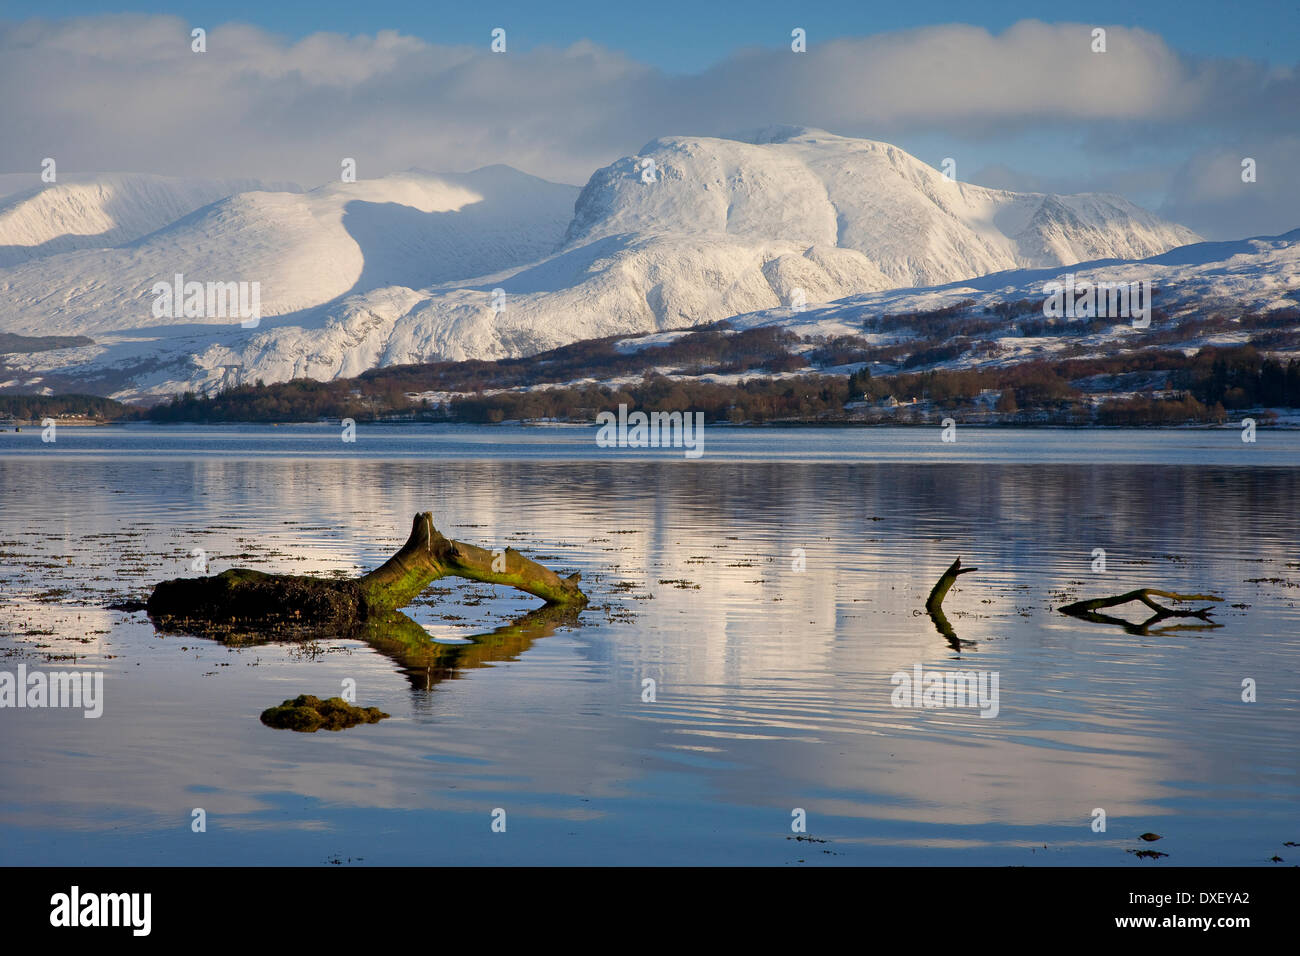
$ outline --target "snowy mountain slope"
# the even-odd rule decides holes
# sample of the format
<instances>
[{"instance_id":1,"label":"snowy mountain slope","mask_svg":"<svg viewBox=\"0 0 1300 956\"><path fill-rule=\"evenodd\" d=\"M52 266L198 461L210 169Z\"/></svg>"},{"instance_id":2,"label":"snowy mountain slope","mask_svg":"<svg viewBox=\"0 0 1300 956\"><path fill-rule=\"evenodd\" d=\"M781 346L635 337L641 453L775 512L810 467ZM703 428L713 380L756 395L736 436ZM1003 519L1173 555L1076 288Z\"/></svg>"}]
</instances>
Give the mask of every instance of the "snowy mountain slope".
<instances>
[{"instance_id":1,"label":"snowy mountain slope","mask_svg":"<svg viewBox=\"0 0 1300 956\"><path fill-rule=\"evenodd\" d=\"M78 251L0 270L0 330L26 334L101 334L159 325L152 313L154 282L170 281L177 272L194 281L259 282L263 319L313 308L345 295L393 284L420 286L460 279L531 260L552 250L568 219L574 188L543 181L504 167L491 167L466 174L440 176L411 172L348 184L334 184L307 192L244 192L203 207L159 230L119 248ZM191 323L230 324L227 318L207 317Z\"/></svg>"},{"instance_id":2,"label":"snowy mountain slope","mask_svg":"<svg viewBox=\"0 0 1300 956\"><path fill-rule=\"evenodd\" d=\"M1098 256L1139 257L1162 252L1197 237L1115 197L1021 195L953 182L892 145L781 127L743 140L669 137L596 172L583 190L551 184L500 166L457 177L414 173L301 193L246 192L201 208L121 248L78 251L0 270L0 332L92 335L97 346L3 359L22 374L0 382L12 388L59 369L123 398L217 388L224 365L242 365L244 379L335 378L381 364L523 355L586 338L683 328L736 315L1032 266L1052 266ZM152 284L180 272L190 281L260 281L263 322L251 332L226 319L156 320L150 312Z\"/></svg>"},{"instance_id":3,"label":"snowy mountain slope","mask_svg":"<svg viewBox=\"0 0 1300 956\"><path fill-rule=\"evenodd\" d=\"M1156 305L1175 319L1195 312L1208 315L1218 308L1264 312L1300 305L1300 228L1283 235L1228 242L1198 242L1141 260L1106 259L1050 269L1017 270L921 289L898 289L852 296L798 313L786 308L760 311L731 319L736 329L776 324L804 336L862 334L865 320L885 315L928 312L972 300L971 313L980 313L985 307L1028 299L1040 302L1045 298L1045 285L1072 273L1078 282L1147 283L1159 290ZM1114 338L1142 335L1127 319L1116 319ZM1007 319L1006 337L1019 336L1016 319ZM636 340L638 347L655 344L654 336ZM1023 317L1035 322L1043 317L1041 310Z\"/></svg>"},{"instance_id":4,"label":"snowy mountain slope","mask_svg":"<svg viewBox=\"0 0 1300 956\"><path fill-rule=\"evenodd\" d=\"M392 287L348 300L342 313L318 328L279 328L213 345L197 354L194 386L217 387L222 364L242 364L246 380L278 381L303 376L324 379L355 375L377 365L416 363L437 357L498 356L532 352L587 338L620 334L619 322L603 311L586 308L578 296L588 293L593 283L561 284L573 278L562 256L548 261L537 283L562 285L557 292L537 297L511 292L505 312L493 316L486 291L476 288L447 289L432 293ZM1146 260L1100 260L1068 268L1081 280L1150 283L1159 288L1159 306L1176 319L1193 311L1203 315L1217 307L1263 311L1296 305L1295 291L1300 289L1300 232L1232 243L1198 243ZM737 328L779 324L805 336L855 335L883 343L895 337L864 334L864 320L887 313L925 312L973 299L972 315L992 305L1026 299L1042 301L1045 283L1061 278L1065 268L1014 271L922 289L895 289L862 294L798 312L786 307L735 315L730 321ZM1090 342L1100 348L1114 348L1121 343L1141 344L1141 333L1123 319L1090 339L1025 339L1018 325L1043 316L1033 309L987 337L1000 343L1001 361L1017 361L1031 353L1045 356L1070 342ZM688 258L706 272L721 259L733 265L733 244L702 237ZM168 368L138 378L139 392L173 390L176 368ZM608 283L606 305L631 284L610 276L616 267L596 267L597 282ZM659 254L662 250L651 241L650 251L631 249L613 239L597 241L614 257ZM592 320L553 328L544 309L555 307ZM628 342L631 347L650 347L679 333L667 330ZM734 289L730 308L761 290ZM700 276L689 273L688 291L699 289ZM1231 334L1212 341L1236 341Z\"/></svg>"},{"instance_id":5,"label":"snowy mountain slope","mask_svg":"<svg viewBox=\"0 0 1300 956\"><path fill-rule=\"evenodd\" d=\"M951 181L931 167L890 144L837 136L818 130L784 127L756 133L752 141L673 137L651 142L637 157L628 157L596 172L582 192L566 238L569 243L621 233L722 234L744 238L776 238L855 250L870 258L896 286L930 285L1013 268L1044 267L1104 257L1141 258L1199 239L1192 231L1163 221L1119 197L1098 195L1058 196L1013 193ZM653 161L654 182L644 182L647 161Z\"/></svg>"},{"instance_id":6,"label":"snowy mountain slope","mask_svg":"<svg viewBox=\"0 0 1300 956\"><path fill-rule=\"evenodd\" d=\"M3 178L16 188L7 194L0 190L0 267L82 248L102 248L128 242L168 225L194 210L237 193L272 188L297 191L291 184L269 186L255 180L221 180L183 179L143 174L64 175L56 183L40 184L34 174L21 177L10 175Z\"/></svg>"},{"instance_id":7,"label":"snowy mountain slope","mask_svg":"<svg viewBox=\"0 0 1300 956\"><path fill-rule=\"evenodd\" d=\"M497 278L479 288L449 288L420 292L394 286L350 299L321 326L272 328L236 345L215 345L196 356L201 385L211 382L222 364L242 364L246 378L279 381L295 377L327 379L355 374L378 365L418 363L438 359L498 358L532 353L587 338L692 325L699 314L732 315L783 300L774 290L797 282L819 294L846 287L881 287L884 279L861 256L851 259L835 248L804 250L791 243L740 243L704 236L691 240L600 240L521 272ZM504 311L494 312L491 287L506 291ZM175 382L161 379L147 383L154 388L175 389Z\"/></svg>"}]
</instances>

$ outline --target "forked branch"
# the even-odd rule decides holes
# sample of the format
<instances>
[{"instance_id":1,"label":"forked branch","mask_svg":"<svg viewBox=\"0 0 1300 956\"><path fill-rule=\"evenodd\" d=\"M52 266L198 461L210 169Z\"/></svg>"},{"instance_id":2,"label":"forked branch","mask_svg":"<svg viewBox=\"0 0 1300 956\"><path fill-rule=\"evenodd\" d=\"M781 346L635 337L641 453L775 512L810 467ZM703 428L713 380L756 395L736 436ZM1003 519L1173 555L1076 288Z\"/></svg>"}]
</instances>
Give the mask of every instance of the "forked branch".
<instances>
[{"instance_id":1,"label":"forked branch","mask_svg":"<svg viewBox=\"0 0 1300 956\"><path fill-rule=\"evenodd\" d=\"M1208 607L1191 610L1170 608L1151 599L1156 596L1179 602L1202 601L1221 602L1223 598L1213 595L1198 594L1188 595L1151 588L1143 588L1118 595L1077 602L1058 608L1064 614L1075 616L1137 601L1141 602L1162 616L1198 617L1205 618L1214 608Z\"/></svg>"},{"instance_id":2,"label":"forked branch","mask_svg":"<svg viewBox=\"0 0 1300 956\"><path fill-rule=\"evenodd\" d=\"M1222 626L1209 620L1213 607L1186 609L1169 607L1153 600L1153 596L1179 602L1202 601L1221 602L1223 598L1208 594L1185 594L1149 588L1143 588L1117 595L1076 602L1059 608L1059 612L1085 621L1122 627L1127 632L1141 636L1149 635L1153 626L1169 618L1176 617L1180 618L1195 617L1208 623L1201 625L1178 625L1158 629L1158 633L1176 630L1191 630L1216 628ZM1143 604L1155 612L1146 620L1136 624L1115 616L1099 613L1101 609L1128 604L1135 601Z\"/></svg>"}]
</instances>

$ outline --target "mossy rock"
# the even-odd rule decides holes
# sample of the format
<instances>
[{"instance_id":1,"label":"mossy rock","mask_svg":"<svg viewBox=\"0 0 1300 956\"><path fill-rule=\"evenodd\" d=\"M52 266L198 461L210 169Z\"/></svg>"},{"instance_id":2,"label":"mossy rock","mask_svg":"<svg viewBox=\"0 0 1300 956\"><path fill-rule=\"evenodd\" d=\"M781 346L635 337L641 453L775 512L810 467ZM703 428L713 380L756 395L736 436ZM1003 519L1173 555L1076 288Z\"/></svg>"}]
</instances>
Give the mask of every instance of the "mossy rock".
<instances>
[{"instance_id":1,"label":"mossy rock","mask_svg":"<svg viewBox=\"0 0 1300 956\"><path fill-rule=\"evenodd\" d=\"M324 626L357 621L363 617L363 601L360 587L356 581L275 575L247 569L231 569L214 576L194 579L177 579L161 582L155 588L147 604L147 613L171 627L199 624L233 627L254 623L265 629L277 625L290 628L302 625Z\"/></svg>"},{"instance_id":2,"label":"mossy rock","mask_svg":"<svg viewBox=\"0 0 1300 956\"><path fill-rule=\"evenodd\" d=\"M300 695L277 706L269 708L260 715L261 722L269 727L307 733L322 729L337 731L364 723L375 723L390 716L374 707L362 708L351 704L338 697L323 700L312 695Z\"/></svg>"}]
</instances>

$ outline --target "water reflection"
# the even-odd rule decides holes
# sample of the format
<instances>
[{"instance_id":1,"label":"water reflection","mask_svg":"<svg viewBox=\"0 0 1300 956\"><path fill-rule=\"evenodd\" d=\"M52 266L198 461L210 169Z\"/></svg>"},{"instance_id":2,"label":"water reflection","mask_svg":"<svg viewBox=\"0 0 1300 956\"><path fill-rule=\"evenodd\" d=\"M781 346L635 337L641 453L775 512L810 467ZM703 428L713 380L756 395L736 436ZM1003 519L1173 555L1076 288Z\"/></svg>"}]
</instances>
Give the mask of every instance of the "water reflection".
<instances>
[{"instance_id":1,"label":"water reflection","mask_svg":"<svg viewBox=\"0 0 1300 956\"><path fill-rule=\"evenodd\" d=\"M791 807L808 809L811 833L832 840L822 862L1128 863L1131 838L1150 829L1164 834L1172 863L1264 862L1294 820L1300 692L1300 469L1193 465L804 463L747 461L377 460L212 459L160 461L124 453L116 460L0 460L0 550L4 551L2 646L31 655L77 653L106 672L107 708L100 722L32 712L0 714L0 848L66 859L68 830L86 861L309 861L340 850L381 862L602 862L790 862L807 851L786 841ZM213 572L240 565L283 573L352 575L381 563L404 540L410 514L432 508L441 526L487 545L516 546L564 574L580 570L593 598L578 627L529 613L537 601L482 587L436 588L379 635L336 635L310 660L275 645L240 649L156 633L141 617L103 611L103 605L189 571L192 549L205 549ZM256 722L267 701L336 687L346 677L394 719L321 741L279 738ZM1101 624L1058 613L1078 599L1151 587L1223 595L1212 632ZM890 674L949 668L959 652L966 666L1000 673L999 716L892 706ZM958 555L981 570L948 595L939 621L923 611L935 575ZM221 825L201 850L186 842L189 808L203 804ZM511 840L487 843L486 812L511 807ZM1094 806L1106 806L1112 832L1090 832ZM1242 703L1242 679L1260 682L1258 702ZM1107 550L1107 571L1090 570L1093 549ZM434 644L428 634L475 643ZM1070 455L1088 452L1072 433Z\"/></svg>"},{"instance_id":2,"label":"water reflection","mask_svg":"<svg viewBox=\"0 0 1300 956\"><path fill-rule=\"evenodd\" d=\"M558 627L577 627L581 607L543 606L491 631L474 635L464 644L450 644L431 641L427 631L407 615L398 613L387 616L384 620L367 622L357 634L371 646L397 663L416 691L429 692L440 682L458 676L461 671L519 659L537 640L553 635Z\"/></svg>"},{"instance_id":3,"label":"water reflection","mask_svg":"<svg viewBox=\"0 0 1300 956\"><path fill-rule=\"evenodd\" d=\"M417 692L430 692L439 683L459 676L461 671L515 660L538 640L553 635L558 627L577 627L581 608L561 605L544 605L494 629L449 642L434 640L423 626L402 612L392 612L379 619L370 619L342 631L299 630L292 638L270 636L264 631L238 630L222 627L205 630L191 621L179 625L165 617L149 617L159 634L206 638L235 648L317 640L361 640L399 666Z\"/></svg>"}]
</instances>

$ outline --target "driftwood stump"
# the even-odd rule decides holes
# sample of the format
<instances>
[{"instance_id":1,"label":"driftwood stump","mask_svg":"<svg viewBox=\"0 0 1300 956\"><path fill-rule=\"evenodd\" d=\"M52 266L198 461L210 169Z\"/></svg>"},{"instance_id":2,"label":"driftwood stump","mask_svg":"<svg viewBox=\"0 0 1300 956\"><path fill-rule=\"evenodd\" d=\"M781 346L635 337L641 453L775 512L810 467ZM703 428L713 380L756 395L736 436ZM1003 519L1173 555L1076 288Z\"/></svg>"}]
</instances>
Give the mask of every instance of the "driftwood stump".
<instances>
[{"instance_id":1,"label":"driftwood stump","mask_svg":"<svg viewBox=\"0 0 1300 956\"><path fill-rule=\"evenodd\" d=\"M1181 625L1162 628L1161 632L1177 630L1218 628L1222 626L1210 620L1213 608L1184 609L1172 608L1155 601L1152 597L1160 597L1179 602L1202 601L1221 602L1223 598L1209 594L1183 594L1151 588L1142 588L1121 594L1071 603L1058 608L1061 613L1092 623L1102 623L1121 627L1129 633L1141 636L1149 635L1153 626L1173 617L1182 618L1195 617L1207 622L1202 625ZM1112 615L1102 614L1099 610L1136 602L1144 604L1154 612L1146 621L1134 623Z\"/></svg>"},{"instance_id":2,"label":"driftwood stump","mask_svg":"<svg viewBox=\"0 0 1300 956\"><path fill-rule=\"evenodd\" d=\"M409 604L433 581L446 576L456 576L491 584L507 585L542 598L550 605L580 608L588 602L579 586L580 574L563 578L511 548L493 551L448 539L434 528L431 512L416 514L410 535L402 548L380 567L359 578L347 580L266 573L248 569L231 569L212 577L174 579L157 584L146 605L150 616L173 625L197 622L202 624L271 631L287 628L343 627L380 618Z\"/></svg>"}]
</instances>

